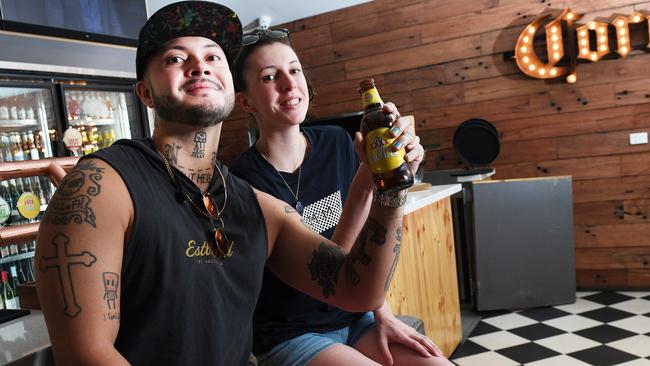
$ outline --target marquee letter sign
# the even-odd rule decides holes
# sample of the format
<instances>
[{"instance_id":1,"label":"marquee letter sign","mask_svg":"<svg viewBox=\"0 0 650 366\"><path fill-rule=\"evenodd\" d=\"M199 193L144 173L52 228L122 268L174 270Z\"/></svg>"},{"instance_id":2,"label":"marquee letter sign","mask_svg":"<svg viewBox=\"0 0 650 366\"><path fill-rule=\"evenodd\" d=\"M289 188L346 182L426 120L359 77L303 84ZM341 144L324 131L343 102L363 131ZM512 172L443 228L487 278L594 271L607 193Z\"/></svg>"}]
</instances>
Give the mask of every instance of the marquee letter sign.
<instances>
[{"instance_id":1,"label":"marquee letter sign","mask_svg":"<svg viewBox=\"0 0 650 366\"><path fill-rule=\"evenodd\" d=\"M615 44L615 49L619 56L625 58L632 49L630 31L630 24L636 24L645 23L647 31L650 37L650 17L638 12L628 17L620 16L615 17L610 23L591 21L583 25L574 26L574 22L582 16L574 13L567 7L560 16L545 25L547 53L547 62L542 61L537 55L534 48L534 38L540 26L550 15L540 17L525 27L518 39L515 50L515 59L520 70L527 75L539 79L551 79L566 75L567 82L574 83L577 79L576 67L578 58L592 62L596 62L612 52L611 46ZM609 38L615 38L615 42ZM577 49L577 54L573 51ZM649 43L646 47L650 47Z\"/></svg>"}]
</instances>

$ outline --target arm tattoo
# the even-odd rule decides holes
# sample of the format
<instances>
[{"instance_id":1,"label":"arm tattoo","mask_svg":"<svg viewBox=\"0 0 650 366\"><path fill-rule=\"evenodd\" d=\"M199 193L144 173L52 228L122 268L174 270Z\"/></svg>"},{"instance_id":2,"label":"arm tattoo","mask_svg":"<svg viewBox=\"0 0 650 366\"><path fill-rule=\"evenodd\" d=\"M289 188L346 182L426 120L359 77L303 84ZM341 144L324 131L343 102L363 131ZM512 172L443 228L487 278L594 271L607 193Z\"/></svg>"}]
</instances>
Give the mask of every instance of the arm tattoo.
<instances>
[{"instance_id":1,"label":"arm tattoo","mask_svg":"<svg viewBox=\"0 0 650 366\"><path fill-rule=\"evenodd\" d=\"M77 301L72 276L72 267L76 265L84 265L86 268L92 266L97 260L93 254L87 251L79 253L68 253L68 246L70 243L69 237L59 232L52 240L52 244L55 248L55 255L47 257L43 256L39 259L38 264L40 271L44 273L51 269L57 271L59 284L64 302L64 314L69 317L73 318L77 316L82 310Z\"/></svg>"},{"instance_id":2,"label":"arm tattoo","mask_svg":"<svg viewBox=\"0 0 650 366\"><path fill-rule=\"evenodd\" d=\"M104 320L120 320L120 313L118 312L110 311L116 309L116 305L115 303L118 298L119 280L119 276L117 273L109 272L102 272L102 283L104 287L104 294L103 299L106 300L108 311L104 315Z\"/></svg>"},{"instance_id":3,"label":"arm tattoo","mask_svg":"<svg viewBox=\"0 0 650 366\"><path fill-rule=\"evenodd\" d=\"M119 275L115 273L109 272L102 272L102 281L104 288L104 298L107 303L108 309L115 309L115 301L118 297L117 291L119 286Z\"/></svg>"},{"instance_id":4,"label":"arm tattoo","mask_svg":"<svg viewBox=\"0 0 650 366\"><path fill-rule=\"evenodd\" d=\"M335 295L338 278L340 270L346 257L338 246L330 245L322 242L317 249L313 251L313 256L311 261L308 265L312 280L317 281L318 285L323 288L323 296L326 298L331 295Z\"/></svg>"},{"instance_id":5,"label":"arm tattoo","mask_svg":"<svg viewBox=\"0 0 650 366\"><path fill-rule=\"evenodd\" d=\"M374 244L382 246L386 241L386 236L387 232L386 228L379 223L379 222L372 218L368 218L365 229L367 230L367 236Z\"/></svg>"},{"instance_id":6,"label":"arm tattoo","mask_svg":"<svg viewBox=\"0 0 650 366\"><path fill-rule=\"evenodd\" d=\"M393 251L395 255L393 262L384 286L384 292L387 292L398 264L401 248L402 229L398 227L397 232L397 242L394 247Z\"/></svg>"},{"instance_id":7,"label":"arm tattoo","mask_svg":"<svg viewBox=\"0 0 650 366\"><path fill-rule=\"evenodd\" d=\"M293 207L286 205L288 206L284 206L285 212L286 214L290 214L297 213L297 212Z\"/></svg>"},{"instance_id":8,"label":"arm tattoo","mask_svg":"<svg viewBox=\"0 0 650 366\"><path fill-rule=\"evenodd\" d=\"M86 162L82 161L69 173L63 179L47 209L42 221L44 223L58 225L68 225L71 221L77 224L81 224L85 222L96 228L96 218L94 212L89 206L93 198L99 195L101 191L101 186L99 183L103 176L104 168L100 168L90 161ZM82 189L86 183L90 183L87 189Z\"/></svg>"},{"instance_id":9,"label":"arm tattoo","mask_svg":"<svg viewBox=\"0 0 650 366\"><path fill-rule=\"evenodd\" d=\"M386 229L377 221L368 217L368 221L360 233L349 255L347 273L353 285L358 285L360 281L360 276L354 265L358 262L365 266L369 265L373 258L366 252L366 248L368 241L380 246L384 244L386 240Z\"/></svg>"},{"instance_id":10,"label":"arm tattoo","mask_svg":"<svg viewBox=\"0 0 650 366\"><path fill-rule=\"evenodd\" d=\"M177 166L178 164L178 152L181 148L182 146L175 143L171 143L173 144L165 144L164 149L164 155L165 157L171 165Z\"/></svg>"},{"instance_id":11,"label":"arm tattoo","mask_svg":"<svg viewBox=\"0 0 650 366\"><path fill-rule=\"evenodd\" d=\"M194 139L195 145L193 150L191 154L192 157L197 158L204 158L205 156L205 146L207 139L207 135L205 131L197 131L195 134Z\"/></svg>"},{"instance_id":12,"label":"arm tattoo","mask_svg":"<svg viewBox=\"0 0 650 366\"><path fill-rule=\"evenodd\" d=\"M312 280L317 281L318 285L323 288L323 295L327 298L330 294L335 295L339 275L342 265L346 267L345 272L353 286L359 285L361 279L359 274L355 268L356 263L358 262L365 266L369 265L373 259L365 250L368 242L381 246L386 242L386 229L376 220L369 218L349 254L346 257L338 246L333 246L321 243L318 249L313 252L313 256L311 261L308 265ZM398 237L401 237L401 231L398 231Z\"/></svg>"}]
</instances>

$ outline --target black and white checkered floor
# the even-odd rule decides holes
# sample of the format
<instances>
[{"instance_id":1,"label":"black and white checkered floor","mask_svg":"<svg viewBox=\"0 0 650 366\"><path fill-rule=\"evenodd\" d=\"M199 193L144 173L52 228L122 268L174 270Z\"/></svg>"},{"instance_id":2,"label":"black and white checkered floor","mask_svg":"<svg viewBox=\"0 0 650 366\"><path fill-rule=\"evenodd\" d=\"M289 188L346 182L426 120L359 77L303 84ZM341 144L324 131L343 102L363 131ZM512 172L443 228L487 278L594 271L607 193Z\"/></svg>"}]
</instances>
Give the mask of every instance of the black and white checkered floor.
<instances>
[{"instance_id":1,"label":"black and white checkered floor","mask_svg":"<svg viewBox=\"0 0 650 366\"><path fill-rule=\"evenodd\" d=\"M543 366L650 366L650 292L577 292L577 302L572 304L485 315L462 345L454 353L452 361L459 366L514 366L518 365Z\"/></svg>"}]
</instances>

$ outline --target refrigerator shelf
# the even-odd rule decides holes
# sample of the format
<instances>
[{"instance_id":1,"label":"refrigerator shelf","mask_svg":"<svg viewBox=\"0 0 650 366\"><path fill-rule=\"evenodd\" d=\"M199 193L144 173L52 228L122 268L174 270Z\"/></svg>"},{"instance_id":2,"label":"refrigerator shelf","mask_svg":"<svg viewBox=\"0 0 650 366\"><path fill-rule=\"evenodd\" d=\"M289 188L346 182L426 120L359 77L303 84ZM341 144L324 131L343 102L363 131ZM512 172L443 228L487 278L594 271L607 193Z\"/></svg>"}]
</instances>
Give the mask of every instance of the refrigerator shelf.
<instances>
[{"instance_id":1,"label":"refrigerator shelf","mask_svg":"<svg viewBox=\"0 0 650 366\"><path fill-rule=\"evenodd\" d=\"M69 120L69 124L74 127L79 126L93 126L114 125L116 120L112 119L99 119L85 118L83 119L77 119Z\"/></svg>"},{"instance_id":2,"label":"refrigerator shelf","mask_svg":"<svg viewBox=\"0 0 650 366\"><path fill-rule=\"evenodd\" d=\"M9 256L1 258L0 259L0 264L3 264L16 261L33 258L35 253L33 252L28 252L26 253L16 254Z\"/></svg>"},{"instance_id":3,"label":"refrigerator shelf","mask_svg":"<svg viewBox=\"0 0 650 366\"><path fill-rule=\"evenodd\" d=\"M35 119L26 119L10 120L6 120L2 119L4 120L0 120L0 127L5 128L14 128L29 127L33 127L38 125L38 121Z\"/></svg>"}]
</instances>

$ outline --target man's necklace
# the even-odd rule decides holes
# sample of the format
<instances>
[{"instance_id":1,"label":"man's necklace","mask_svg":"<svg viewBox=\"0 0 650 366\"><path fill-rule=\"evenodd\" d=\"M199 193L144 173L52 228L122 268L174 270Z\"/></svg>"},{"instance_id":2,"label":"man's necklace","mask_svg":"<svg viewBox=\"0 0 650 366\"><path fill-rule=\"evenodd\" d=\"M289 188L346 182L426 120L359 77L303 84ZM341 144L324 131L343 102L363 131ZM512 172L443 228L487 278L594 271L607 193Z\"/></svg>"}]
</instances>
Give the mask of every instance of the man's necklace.
<instances>
[{"instance_id":1,"label":"man's necklace","mask_svg":"<svg viewBox=\"0 0 650 366\"><path fill-rule=\"evenodd\" d=\"M167 172L172 183L176 189L176 195L178 200L183 203L190 202L194 209L208 219L212 227L208 234L214 235L216 252L218 252L218 256L223 259L230 258L233 254L233 249L234 241L229 243L226 235L223 231L225 225L221 215L226 207L228 196L228 192L225 178L218 165L214 162L214 166L218 172L222 181L224 190L224 199L223 206L217 211L216 204L211 194L207 191L203 196L203 203L205 210L201 209L192 199L189 194L182 189L180 183L176 178L167 159L160 151L156 149L165 165Z\"/></svg>"}]
</instances>

